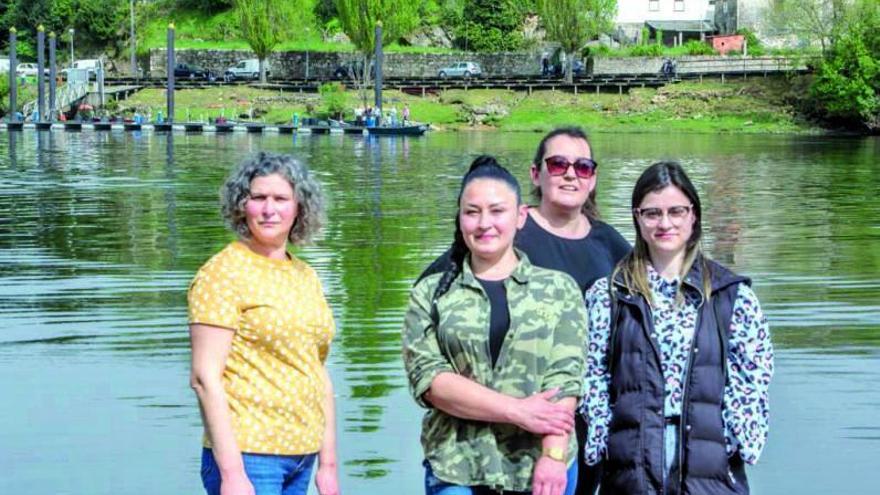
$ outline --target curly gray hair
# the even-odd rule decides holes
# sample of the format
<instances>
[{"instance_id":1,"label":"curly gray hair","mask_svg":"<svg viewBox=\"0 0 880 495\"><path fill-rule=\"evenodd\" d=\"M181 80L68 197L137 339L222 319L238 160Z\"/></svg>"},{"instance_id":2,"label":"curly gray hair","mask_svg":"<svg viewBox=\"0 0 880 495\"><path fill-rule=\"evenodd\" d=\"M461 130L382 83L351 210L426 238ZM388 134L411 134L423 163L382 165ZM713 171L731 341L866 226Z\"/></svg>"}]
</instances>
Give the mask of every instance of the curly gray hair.
<instances>
[{"instance_id":1,"label":"curly gray hair","mask_svg":"<svg viewBox=\"0 0 880 495\"><path fill-rule=\"evenodd\" d=\"M241 238L248 239L252 236L247 224L244 207L250 195L250 186L254 178L277 174L287 179L293 189L298 208L298 214L288 235L289 241L295 245L307 244L318 234L325 221L325 198L320 184L309 172L308 168L301 162L289 155L261 152L244 160L229 176L220 191L222 215L231 229Z\"/></svg>"}]
</instances>

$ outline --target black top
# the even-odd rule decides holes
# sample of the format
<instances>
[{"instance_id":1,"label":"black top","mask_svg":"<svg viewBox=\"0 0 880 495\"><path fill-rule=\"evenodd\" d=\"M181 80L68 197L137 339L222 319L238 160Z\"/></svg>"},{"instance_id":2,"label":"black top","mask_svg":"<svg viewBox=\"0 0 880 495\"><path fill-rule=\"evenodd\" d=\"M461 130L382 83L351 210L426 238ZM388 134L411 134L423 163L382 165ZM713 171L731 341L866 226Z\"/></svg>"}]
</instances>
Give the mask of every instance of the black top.
<instances>
[{"instance_id":1,"label":"black top","mask_svg":"<svg viewBox=\"0 0 880 495\"><path fill-rule=\"evenodd\" d=\"M579 239L569 239L558 236L544 229L528 215L525 225L516 235L515 246L525 252L532 264L540 267L558 270L568 274L574 278L583 294L597 279L609 275L615 266L632 248L621 234L608 224L599 220L591 219L591 229L588 235ZM426 276L446 270L450 263L449 259L450 251L448 250L439 257L420 275L419 280Z\"/></svg>"},{"instance_id":2,"label":"black top","mask_svg":"<svg viewBox=\"0 0 880 495\"><path fill-rule=\"evenodd\" d=\"M615 266L631 249L630 245L613 227L599 220L591 220L591 229L588 235L579 239L571 239L560 237L544 229L529 214L525 224L517 234L515 241L516 246L528 255L530 261L537 266L558 270L568 274L574 278L583 294L597 279L609 275Z\"/></svg>"},{"instance_id":3,"label":"black top","mask_svg":"<svg viewBox=\"0 0 880 495\"><path fill-rule=\"evenodd\" d=\"M497 361L504 340L508 331L510 324L510 317L506 292L503 280L494 281L477 278L489 298L490 306L489 347L493 369Z\"/></svg>"}]
</instances>

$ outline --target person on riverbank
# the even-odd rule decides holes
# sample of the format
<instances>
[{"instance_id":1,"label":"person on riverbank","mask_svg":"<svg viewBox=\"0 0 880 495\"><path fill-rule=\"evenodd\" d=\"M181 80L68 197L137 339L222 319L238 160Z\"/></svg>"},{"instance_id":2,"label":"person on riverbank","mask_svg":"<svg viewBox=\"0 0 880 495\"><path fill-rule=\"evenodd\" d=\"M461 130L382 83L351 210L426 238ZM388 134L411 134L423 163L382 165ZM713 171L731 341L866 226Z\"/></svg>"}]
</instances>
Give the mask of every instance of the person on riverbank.
<instances>
[{"instance_id":1,"label":"person on riverbank","mask_svg":"<svg viewBox=\"0 0 880 495\"><path fill-rule=\"evenodd\" d=\"M332 314L314 269L287 251L288 243L298 245L309 241L319 230L323 222L324 204L322 189L303 164L286 155L260 153L245 161L231 173L221 192L223 216L238 238L204 264L193 279L188 294L192 361L191 384L198 397L205 429L201 474L208 495L304 495L317 457L316 484L320 495L337 495L338 491L333 388L325 364L335 327Z\"/></svg>"},{"instance_id":2,"label":"person on riverbank","mask_svg":"<svg viewBox=\"0 0 880 495\"><path fill-rule=\"evenodd\" d=\"M591 465L605 459L600 494L747 494L749 490L743 463L756 463L766 442L768 426L768 388L773 372L773 354L768 325L748 278L737 275L701 253L701 204L696 190L678 162L658 162L646 169L633 189L631 205L637 237L634 251L621 261L610 276L597 281L586 294L589 322L586 395L580 412L587 417L586 462Z\"/></svg>"},{"instance_id":3,"label":"person on riverbank","mask_svg":"<svg viewBox=\"0 0 880 495\"><path fill-rule=\"evenodd\" d=\"M559 270L573 277L579 286L581 294L597 280L610 274L613 268L631 249L629 243L610 225L600 220L595 200L598 168L589 139L582 129L575 127L556 128L544 136L537 147L530 169L530 176L533 186L533 195L538 201L538 205L529 207L525 222L515 239L515 246L523 251L535 266ZM590 495L595 493L602 466L586 466L583 449L587 427L580 414L576 418L576 432L580 447L578 451L579 466L577 495ZM420 277L446 270L450 263L449 250L431 264Z\"/></svg>"},{"instance_id":4,"label":"person on riverbank","mask_svg":"<svg viewBox=\"0 0 880 495\"><path fill-rule=\"evenodd\" d=\"M569 275L533 265L526 254L514 248L514 235L527 219L517 180L490 156L477 157L461 181L455 235L448 268L419 280L412 291L403 329L403 358L412 394L417 402L428 410L423 421L422 440L425 457L425 491L427 495L476 495L490 490L548 495L573 494L577 474L576 441L573 436L574 408L582 392L586 315L578 285Z\"/></svg>"}]
</instances>

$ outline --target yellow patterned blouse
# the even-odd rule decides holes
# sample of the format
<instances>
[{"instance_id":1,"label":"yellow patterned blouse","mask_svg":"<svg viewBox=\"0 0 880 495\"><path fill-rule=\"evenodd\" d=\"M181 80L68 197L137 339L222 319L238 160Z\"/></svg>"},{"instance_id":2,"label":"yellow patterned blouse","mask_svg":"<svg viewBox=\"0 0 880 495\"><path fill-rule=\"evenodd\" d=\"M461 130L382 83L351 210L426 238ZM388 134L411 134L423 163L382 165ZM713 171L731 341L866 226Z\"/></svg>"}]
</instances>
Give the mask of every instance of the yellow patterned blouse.
<instances>
[{"instance_id":1,"label":"yellow patterned blouse","mask_svg":"<svg viewBox=\"0 0 880 495\"><path fill-rule=\"evenodd\" d=\"M235 332L223 376L223 380L238 445L242 452L280 455L299 455L319 452L323 438L324 424L323 404L324 390L322 370L335 329L332 313L326 301L317 275L309 265L293 256L288 260L275 260L259 255L240 242L233 242L203 265L191 283L188 296L189 322L226 328ZM210 441L205 434L204 445L210 448Z\"/></svg>"}]
</instances>

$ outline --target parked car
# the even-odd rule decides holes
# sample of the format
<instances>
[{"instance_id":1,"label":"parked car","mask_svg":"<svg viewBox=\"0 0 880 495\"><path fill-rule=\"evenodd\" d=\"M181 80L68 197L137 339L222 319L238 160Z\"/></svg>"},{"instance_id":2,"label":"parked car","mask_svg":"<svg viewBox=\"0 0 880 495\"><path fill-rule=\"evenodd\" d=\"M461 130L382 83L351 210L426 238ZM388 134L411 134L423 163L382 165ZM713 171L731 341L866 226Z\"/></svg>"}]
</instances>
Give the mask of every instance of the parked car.
<instances>
[{"instance_id":1,"label":"parked car","mask_svg":"<svg viewBox=\"0 0 880 495\"><path fill-rule=\"evenodd\" d=\"M246 59L239 62L235 65L226 69L223 76L228 80L241 79L252 79L256 80L260 78L259 67L259 59ZM269 78L271 74L270 67L266 63L266 77Z\"/></svg>"},{"instance_id":2,"label":"parked car","mask_svg":"<svg viewBox=\"0 0 880 495\"><path fill-rule=\"evenodd\" d=\"M22 63L17 65L16 71L16 75L24 77L36 77L38 73L38 68L37 64L33 63ZM50 74L48 68L44 68L44 75Z\"/></svg>"},{"instance_id":3,"label":"parked car","mask_svg":"<svg viewBox=\"0 0 880 495\"><path fill-rule=\"evenodd\" d=\"M456 62L449 66L441 68L438 72L438 76L441 78L454 77L462 77L467 78L474 77L478 77L482 75L482 70L478 63L472 62Z\"/></svg>"},{"instance_id":4,"label":"parked car","mask_svg":"<svg viewBox=\"0 0 880 495\"><path fill-rule=\"evenodd\" d=\"M180 78L184 79L214 81L216 77L213 72L201 68L193 65L182 63L180 63L175 66L174 73L175 78Z\"/></svg>"}]
</instances>

